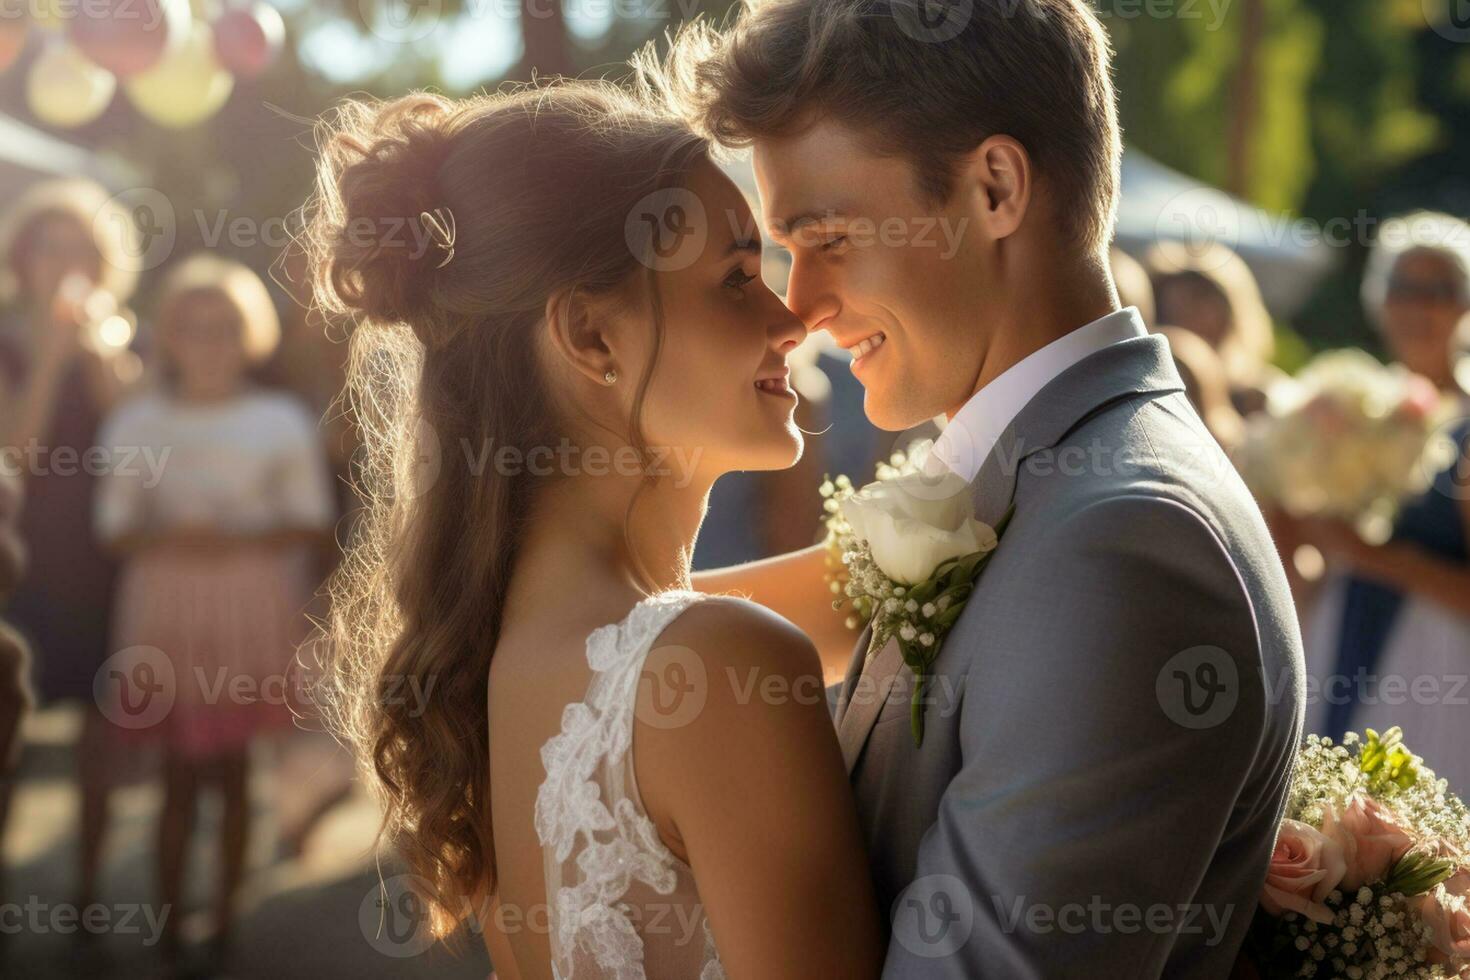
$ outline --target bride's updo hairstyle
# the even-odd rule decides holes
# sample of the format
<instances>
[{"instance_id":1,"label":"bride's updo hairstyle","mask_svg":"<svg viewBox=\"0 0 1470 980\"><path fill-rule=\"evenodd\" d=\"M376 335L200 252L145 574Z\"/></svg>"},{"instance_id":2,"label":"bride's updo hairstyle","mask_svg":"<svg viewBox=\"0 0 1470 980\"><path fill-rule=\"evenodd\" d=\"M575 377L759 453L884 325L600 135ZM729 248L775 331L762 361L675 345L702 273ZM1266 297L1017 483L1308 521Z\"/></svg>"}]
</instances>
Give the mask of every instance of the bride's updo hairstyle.
<instances>
[{"instance_id":1,"label":"bride's updo hairstyle","mask_svg":"<svg viewBox=\"0 0 1470 980\"><path fill-rule=\"evenodd\" d=\"M304 209L303 236L315 301L325 313L351 323L348 381L342 401L363 442L353 473L366 505L349 531L345 560L330 584L331 611L312 648L325 663L318 702L326 720L375 775L386 811L381 837L396 847L426 889L436 933L443 935L470 913L496 882L488 790L487 682L512 569L538 478L531 472L497 473L493 455L503 447L554 446L566 435L534 352L550 296L608 294L635 284L661 337L657 284L625 230L635 205L652 192L683 184L709 147L663 108L656 86L577 81L457 100L419 92L388 101L345 101L320 121L317 190ZM636 385L629 445L643 447L637 418L659 349L658 339ZM438 209L452 213L453 256L419 216Z\"/></svg>"}]
</instances>

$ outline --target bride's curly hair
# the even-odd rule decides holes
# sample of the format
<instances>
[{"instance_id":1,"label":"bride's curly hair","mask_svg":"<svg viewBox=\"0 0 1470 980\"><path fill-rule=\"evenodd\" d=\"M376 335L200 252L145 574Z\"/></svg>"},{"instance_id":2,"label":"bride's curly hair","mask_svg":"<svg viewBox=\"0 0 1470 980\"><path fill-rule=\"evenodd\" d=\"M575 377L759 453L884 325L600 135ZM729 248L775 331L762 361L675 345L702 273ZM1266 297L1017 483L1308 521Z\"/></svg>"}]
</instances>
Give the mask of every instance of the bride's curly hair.
<instances>
[{"instance_id":1,"label":"bride's curly hair","mask_svg":"<svg viewBox=\"0 0 1470 980\"><path fill-rule=\"evenodd\" d=\"M647 194L681 183L708 154L708 144L674 117L651 74L638 74L632 84L561 82L456 100L421 92L386 101L347 100L319 121L317 189L303 210L302 237L315 301L327 315L352 323L344 409L361 434L354 478L365 505L349 532L345 559L328 586L331 610L308 651L324 664L317 702L330 728L355 749L386 807L380 838L396 846L425 890L435 931L443 936L494 890L497 875L490 818L487 683L507 590L538 478L466 466L466 447L552 445L561 435L534 351L549 297L561 291L608 292L652 271L625 234L626 218ZM456 225L453 260L424 230L418 215L448 208ZM636 418L657 354L657 342L635 398L633 443L641 446ZM654 325L662 330L655 288Z\"/></svg>"}]
</instances>

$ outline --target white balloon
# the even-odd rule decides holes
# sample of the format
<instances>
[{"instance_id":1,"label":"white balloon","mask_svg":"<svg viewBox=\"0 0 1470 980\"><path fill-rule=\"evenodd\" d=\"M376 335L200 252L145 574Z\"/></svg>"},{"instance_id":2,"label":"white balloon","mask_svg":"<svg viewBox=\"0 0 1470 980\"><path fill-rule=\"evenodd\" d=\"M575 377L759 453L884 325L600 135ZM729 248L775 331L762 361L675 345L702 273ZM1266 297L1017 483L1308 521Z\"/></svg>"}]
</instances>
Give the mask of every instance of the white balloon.
<instances>
[{"instance_id":1,"label":"white balloon","mask_svg":"<svg viewBox=\"0 0 1470 980\"><path fill-rule=\"evenodd\" d=\"M32 63L27 79L27 100L33 114L41 121L56 127L73 127L83 125L99 117L109 104L116 90L116 79L110 72L94 64L72 46L64 44L50 44Z\"/></svg>"},{"instance_id":2,"label":"white balloon","mask_svg":"<svg viewBox=\"0 0 1470 980\"><path fill-rule=\"evenodd\" d=\"M155 66L124 81L125 88L134 106L144 115L161 125L182 128L197 124L215 114L228 100L234 85L234 76L221 65L216 54L212 29L206 22L194 20L185 41Z\"/></svg>"}]
</instances>

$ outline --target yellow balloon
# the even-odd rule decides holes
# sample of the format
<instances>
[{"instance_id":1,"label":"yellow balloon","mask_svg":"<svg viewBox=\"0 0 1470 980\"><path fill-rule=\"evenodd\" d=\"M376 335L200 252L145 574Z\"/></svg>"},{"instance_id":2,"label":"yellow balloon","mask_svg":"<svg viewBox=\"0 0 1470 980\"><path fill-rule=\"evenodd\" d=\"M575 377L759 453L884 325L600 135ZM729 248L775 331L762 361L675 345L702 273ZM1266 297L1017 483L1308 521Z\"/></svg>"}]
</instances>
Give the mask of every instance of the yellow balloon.
<instances>
[{"instance_id":1,"label":"yellow balloon","mask_svg":"<svg viewBox=\"0 0 1470 980\"><path fill-rule=\"evenodd\" d=\"M32 113L43 122L56 127L75 127L93 121L106 109L116 91L116 79L111 73L97 66L68 44L50 44L32 63L27 79L27 100Z\"/></svg>"},{"instance_id":2,"label":"yellow balloon","mask_svg":"<svg viewBox=\"0 0 1470 980\"><path fill-rule=\"evenodd\" d=\"M184 42L155 66L124 81L125 88L134 106L144 115L160 125L182 128L200 123L215 114L229 98L234 84L234 76L221 65L215 53L213 31L207 23L195 19Z\"/></svg>"}]
</instances>

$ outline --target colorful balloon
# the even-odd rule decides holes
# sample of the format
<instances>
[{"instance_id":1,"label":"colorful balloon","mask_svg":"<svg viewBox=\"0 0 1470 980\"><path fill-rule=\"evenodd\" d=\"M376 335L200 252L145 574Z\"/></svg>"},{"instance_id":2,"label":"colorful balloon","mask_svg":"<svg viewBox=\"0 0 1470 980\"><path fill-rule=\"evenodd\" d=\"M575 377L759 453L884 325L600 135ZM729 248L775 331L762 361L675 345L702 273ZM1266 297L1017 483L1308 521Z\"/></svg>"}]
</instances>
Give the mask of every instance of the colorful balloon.
<instances>
[{"instance_id":1,"label":"colorful balloon","mask_svg":"<svg viewBox=\"0 0 1470 980\"><path fill-rule=\"evenodd\" d=\"M183 44L175 51L170 52L157 66L123 81L133 105L145 116L161 125L184 128L206 120L222 107L233 90L234 76L221 65L215 53L213 31L207 23L195 19Z\"/></svg>"},{"instance_id":2,"label":"colorful balloon","mask_svg":"<svg viewBox=\"0 0 1470 980\"><path fill-rule=\"evenodd\" d=\"M188 32L189 10L187 0L91 0L71 17L68 33L70 41L91 60L120 77L130 77L155 66L184 40Z\"/></svg>"},{"instance_id":3,"label":"colorful balloon","mask_svg":"<svg viewBox=\"0 0 1470 980\"><path fill-rule=\"evenodd\" d=\"M71 45L63 43L52 43L32 63L27 79L27 100L32 113L43 122L56 127L75 127L90 122L100 116L110 102L116 89L116 79L111 73L93 63Z\"/></svg>"},{"instance_id":4,"label":"colorful balloon","mask_svg":"<svg viewBox=\"0 0 1470 980\"><path fill-rule=\"evenodd\" d=\"M262 1L251 4L233 7L225 12L214 24L216 52L222 64L239 78L248 80L257 77L275 60L285 40L285 27L283 19L274 6Z\"/></svg>"}]
</instances>

